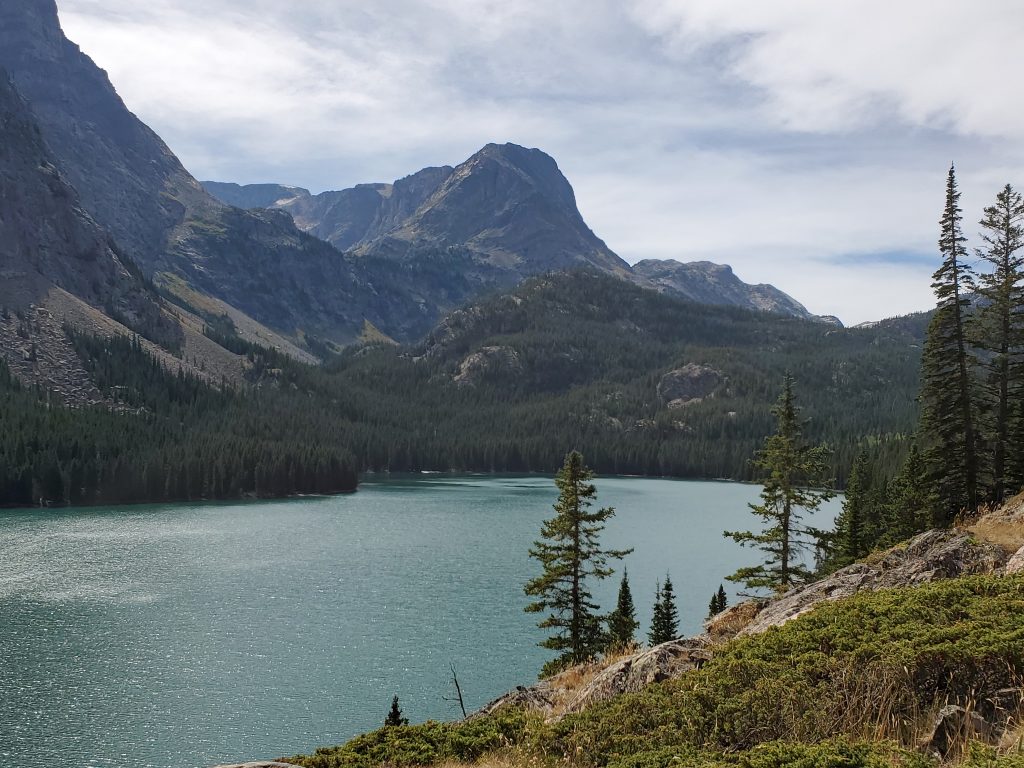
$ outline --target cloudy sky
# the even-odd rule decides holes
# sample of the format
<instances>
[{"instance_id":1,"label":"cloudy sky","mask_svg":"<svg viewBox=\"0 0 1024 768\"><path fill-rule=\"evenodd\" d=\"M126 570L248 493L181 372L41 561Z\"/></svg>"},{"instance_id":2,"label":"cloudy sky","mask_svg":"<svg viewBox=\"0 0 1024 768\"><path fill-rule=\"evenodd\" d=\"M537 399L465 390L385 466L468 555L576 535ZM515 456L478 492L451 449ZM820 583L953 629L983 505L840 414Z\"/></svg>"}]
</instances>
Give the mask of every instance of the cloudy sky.
<instances>
[{"instance_id":1,"label":"cloudy sky","mask_svg":"<svg viewBox=\"0 0 1024 768\"><path fill-rule=\"evenodd\" d=\"M457 164L487 142L510 141L548 151L574 185L582 215L610 247L631 263L646 257L727 262L748 282L772 282L818 313L832 313L851 323L927 308L946 170L956 161L969 237L975 242L981 210L1007 181L1024 185L1024 104L1017 79L1024 68L1024 4L1013 0L589 0L329 0L58 0L66 33L107 70L128 106L160 133L197 177L244 183L272 181L321 190L398 178L428 165Z\"/></svg>"}]
</instances>

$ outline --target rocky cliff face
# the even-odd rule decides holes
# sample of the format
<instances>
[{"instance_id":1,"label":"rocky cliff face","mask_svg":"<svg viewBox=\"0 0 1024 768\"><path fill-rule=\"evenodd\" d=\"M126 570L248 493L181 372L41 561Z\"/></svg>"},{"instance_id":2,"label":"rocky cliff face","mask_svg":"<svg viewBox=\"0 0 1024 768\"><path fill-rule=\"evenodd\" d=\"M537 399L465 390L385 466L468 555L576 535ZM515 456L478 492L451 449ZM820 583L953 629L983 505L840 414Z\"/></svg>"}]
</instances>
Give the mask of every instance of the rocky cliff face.
<instances>
[{"instance_id":1,"label":"rocky cliff face","mask_svg":"<svg viewBox=\"0 0 1024 768\"><path fill-rule=\"evenodd\" d=\"M290 218L279 212L242 211L213 198L185 169L165 144L127 109L103 72L62 34L54 0L21 0L0 4L0 61L26 98L44 138L85 209L148 275L169 286L184 284L230 304L256 320L293 338L308 333L344 342L357 338L366 319L396 338L428 328L441 311L436 300L420 301L408 290L421 276L414 268L379 286L381 272L357 267L333 247L298 230Z\"/></svg>"},{"instance_id":2,"label":"rocky cliff face","mask_svg":"<svg viewBox=\"0 0 1024 768\"><path fill-rule=\"evenodd\" d=\"M75 190L61 173L27 106L4 71L0 69L0 302L9 309L22 309L41 300L54 285L145 333L159 337L173 336L171 325L162 319L155 298L148 293L132 263L119 255L112 239L83 208Z\"/></svg>"}]
</instances>

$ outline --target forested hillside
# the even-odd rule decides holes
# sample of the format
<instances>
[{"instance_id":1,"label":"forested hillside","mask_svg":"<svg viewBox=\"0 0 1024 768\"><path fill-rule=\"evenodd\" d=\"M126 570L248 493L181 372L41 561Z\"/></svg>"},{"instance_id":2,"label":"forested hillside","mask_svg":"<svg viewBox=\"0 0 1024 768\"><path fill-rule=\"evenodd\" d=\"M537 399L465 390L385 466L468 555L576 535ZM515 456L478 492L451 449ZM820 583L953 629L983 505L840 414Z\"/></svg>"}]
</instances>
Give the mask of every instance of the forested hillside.
<instances>
[{"instance_id":1,"label":"forested hillside","mask_svg":"<svg viewBox=\"0 0 1024 768\"><path fill-rule=\"evenodd\" d=\"M46 395L22 390L6 377L0 415L6 425L0 459L4 503L75 503L212 498L345 490L355 486L355 471L555 471L569 448L581 449L596 472L753 479L750 458L772 426L770 408L785 371L795 372L810 438L833 445L835 476L841 485L858 447L867 444L898 459L915 422L919 351L914 324L884 323L868 329L836 329L818 322L679 301L604 275L584 272L532 278L516 290L451 314L422 344L403 347L380 343L349 348L322 366L308 366L240 339L227 317L207 324L206 335L249 360L246 385L216 388L158 365L131 339L100 340L71 332L74 346L101 392L122 405L116 414L99 408L69 411L45 408Z\"/></svg>"}]
</instances>

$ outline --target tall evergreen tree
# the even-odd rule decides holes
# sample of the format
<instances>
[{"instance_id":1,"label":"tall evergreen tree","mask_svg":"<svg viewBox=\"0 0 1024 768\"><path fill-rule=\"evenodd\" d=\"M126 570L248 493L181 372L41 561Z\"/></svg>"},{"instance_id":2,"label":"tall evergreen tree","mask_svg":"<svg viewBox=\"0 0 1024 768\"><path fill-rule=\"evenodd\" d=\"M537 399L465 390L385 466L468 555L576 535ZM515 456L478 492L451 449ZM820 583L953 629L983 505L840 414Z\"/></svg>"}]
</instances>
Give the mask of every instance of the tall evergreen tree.
<instances>
[{"instance_id":1,"label":"tall evergreen tree","mask_svg":"<svg viewBox=\"0 0 1024 768\"><path fill-rule=\"evenodd\" d=\"M766 559L759 565L742 568L726 578L750 589L768 588L779 593L811 577L811 572L797 559L801 550L826 536L825 532L803 523L803 516L818 509L823 502L833 497L828 468L828 450L823 446L811 446L804 442L802 425L793 389L793 377L787 373L784 379L783 391L773 411L777 421L776 432L765 439L763 447L755 459L755 466L765 475L760 504L750 504L751 511L763 520L766 526L760 533L745 531L723 533L742 545L756 547L764 553Z\"/></svg>"},{"instance_id":2,"label":"tall evergreen tree","mask_svg":"<svg viewBox=\"0 0 1024 768\"><path fill-rule=\"evenodd\" d=\"M390 709L384 723L384 727L392 727L408 725L408 719L404 717L401 711L399 702L399 698L396 694L392 700Z\"/></svg>"},{"instance_id":3,"label":"tall evergreen tree","mask_svg":"<svg viewBox=\"0 0 1024 768\"><path fill-rule=\"evenodd\" d=\"M858 455L849 476L841 513L836 524L834 565L843 565L853 562L866 555L878 531L870 531L868 506L869 502L869 475L867 451L862 450Z\"/></svg>"},{"instance_id":4,"label":"tall evergreen tree","mask_svg":"<svg viewBox=\"0 0 1024 768\"><path fill-rule=\"evenodd\" d=\"M639 626L635 613L635 607L628 579L628 573L624 570L618 593L616 609L608 616L608 642L607 646L609 650L619 650L631 647L635 642L635 633Z\"/></svg>"},{"instance_id":5,"label":"tall evergreen tree","mask_svg":"<svg viewBox=\"0 0 1024 768\"><path fill-rule=\"evenodd\" d=\"M931 511L935 507L934 490L928 475L925 460L916 443L913 443L899 472L888 487L887 531L881 542L885 544L894 544L927 529L931 523Z\"/></svg>"},{"instance_id":6,"label":"tall evergreen tree","mask_svg":"<svg viewBox=\"0 0 1024 768\"><path fill-rule=\"evenodd\" d=\"M927 461L930 475L937 489L937 504L933 515L935 524L948 526L961 511L977 509L979 499L977 440L974 407L972 400L971 362L966 329L970 304L969 295L973 288L972 270L964 261L966 239L962 233L962 216L954 167L948 173L945 209L940 222L941 232L938 245L943 261L933 276L932 286L937 298L937 308L930 324L922 358L921 433L927 444Z\"/></svg>"},{"instance_id":7,"label":"tall evergreen tree","mask_svg":"<svg viewBox=\"0 0 1024 768\"><path fill-rule=\"evenodd\" d=\"M552 673L568 665L581 663L592 658L601 651L603 644L602 620L589 588L587 580L608 578L614 571L608 565L609 560L620 559L632 550L603 550L598 539L606 521L615 514L611 506L590 512L597 490L592 483L593 473L584 465L583 456L577 451L570 451L555 481L560 493L554 508L555 516L543 523L541 534L543 540L534 543L529 554L541 563L543 570L541 575L529 581L524 588L526 595L537 598L525 608L530 613L550 612L537 624L540 628L557 630L555 634L543 641L540 646L560 652L560 656L546 665L542 674Z\"/></svg>"},{"instance_id":8,"label":"tall evergreen tree","mask_svg":"<svg viewBox=\"0 0 1024 768\"><path fill-rule=\"evenodd\" d=\"M1019 479L1008 480L1007 473L1012 435L1012 405L1022 396L1022 352L1024 344L1024 254L1020 253L1024 240L1024 198L1008 183L997 195L995 204L986 207L981 222L984 248L975 249L977 256L991 265L991 271L980 273L977 278L977 292L981 300L972 322L972 339L976 347L984 352L984 373L982 380L985 407L981 426L991 453L991 501L1000 503L1008 491L1015 492L1020 487L1007 487L1008 481L1015 486Z\"/></svg>"},{"instance_id":9,"label":"tall evergreen tree","mask_svg":"<svg viewBox=\"0 0 1024 768\"><path fill-rule=\"evenodd\" d=\"M656 597L651 627L648 637L650 645L653 646L673 640L678 636L679 629L678 612L675 602L674 588L669 575L666 573L666 580L656 590Z\"/></svg>"}]
</instances>

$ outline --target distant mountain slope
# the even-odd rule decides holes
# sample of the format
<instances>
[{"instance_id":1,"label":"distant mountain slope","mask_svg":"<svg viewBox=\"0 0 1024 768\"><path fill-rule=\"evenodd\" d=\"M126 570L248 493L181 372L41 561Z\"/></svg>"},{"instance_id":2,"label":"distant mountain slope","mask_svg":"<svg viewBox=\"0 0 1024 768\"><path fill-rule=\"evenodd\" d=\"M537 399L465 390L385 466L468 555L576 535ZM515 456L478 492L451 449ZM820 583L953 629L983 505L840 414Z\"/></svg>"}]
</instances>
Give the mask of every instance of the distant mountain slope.
<instances>
[{"instance_id":1,"label":"distant mountain slope","mask_svg":"<svg viewBox=\"0 0 1024 768\"><path fill-rule=\"evenodd\" d=\"M447 316L421 344L403 348L381 348L348 352L335 366L335 385L346 403L362 403L374 432L364 436L370 469L556 470L567 446L579 447L600 472L630 472L686 476L750 478L752 456L774 423L770 410L787 369L794 372L810 439L826 441L837 450L835 467L840 479L867 435L897 461L916 422L920 347L900 329L841 329L814 321L732 307L710 306L680 300L592 270L532 277L506 294L480 300Z\"/></svg>"},{"instance_id":2,"label":"distant mountain slope","mask_svg":"<svg viewBox=\"0 0 1024 768\"><path fill-rule=\"evenodd\" d=\"M646 260L630 267L590 230L577 209L574 192L552 158L540 151L511 144L489 144L457 167L428 168L391 184L362 184L352 188L312 195L298 188L270 184L241 186L204 181L207 190L229 203L252 201L250 207L270 206L290 213L299 228L359 256L411 262L436 259L444 250L457 249L469 257L470 278L478 283L509 287L529 275L590 266L674 296L706 304L736 306L807 318L814 316L797 301L772 285L748 285L735 276L730 267L706 262L681 263L673 260Z\"/></svg>"},{"instance_id":3,"label":"distant mountain slope","mask_svg":"<svg viewBox=\"0 0 1024 768\"><path fill-rule=\"evenodd\" d=\"M310 196L309 191L301 188L291 187L275 184L261 184L241 185L233 183L226 183L207 181L201 182L204 188L214 197L229 205L245 209L273 207L281 202L300 196Z\"/></svg>"},{"instance_id":4,"label":"distant mountain slope","mask_svg":"<svg viewBox=\"0 0 1024 768\"><path fill-rule=\"evenodd\" d=\"M360 184L353 188L311 195L303 189L270 184L244 186L204 181L205 188L223 201L251 208L272 207L288 211L301 229L355 254L405 260L451 248L463 249L498 283L539 273L589 266L622 276L630 275L629 266L609 249L585 223L576 206L574 191L552 157L539 150L510 144L488 144L459 166L427 168L390 184Z\"/></svg>"},{"instance_id":5,"label":"distant mountain slope","mask_svg":"<svg viewBox=\"0 0 1024 768\"><path fill-rule=\"evenodd\" d=\"M750 285L740 280L728 265L720 265L705 261L684 263L674 260L643 260L633 265L634 273L647 281L659 291L681 298L702 303L722 304L809 318L814 317L803 305L777 288L768 284Z\"/></svg>"}]
</instances>

